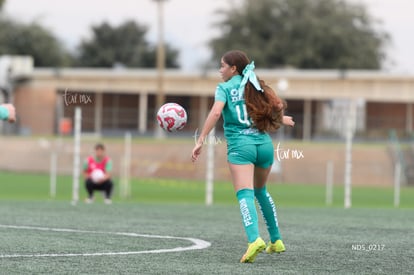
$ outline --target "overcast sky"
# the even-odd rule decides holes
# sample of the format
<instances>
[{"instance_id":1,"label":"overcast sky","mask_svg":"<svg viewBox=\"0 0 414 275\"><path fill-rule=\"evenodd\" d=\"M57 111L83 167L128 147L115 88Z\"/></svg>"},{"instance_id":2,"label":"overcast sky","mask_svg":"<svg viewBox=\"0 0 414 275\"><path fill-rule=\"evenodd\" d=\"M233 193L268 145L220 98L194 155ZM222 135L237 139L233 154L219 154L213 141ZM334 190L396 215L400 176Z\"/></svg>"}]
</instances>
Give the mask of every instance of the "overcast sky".
<instances>
[{"instance_id":1,"label":"overcast sky","mask_svg":"<svg viewBox=\"0 0 414 275\"><path fill-rule=\"evenodd\" d=\"M107 21L112 24L119 24L129 19L133 19L149 27L148 38L151 42L156 42L157 26L157 11L155 2L151 0L21 0L6 0L5 10L8 15L29 22L35 20L53 31L69 49L73 49L82 38L87 38L90 34L90 25ZM217 30L210 26L218 19L214 12L219 8L227 7L231 1L225 0L167 0L164 6L165 22L165 37L168 42L180 50L180 61L182 68L186 70L195 69L209 57L209 51L207 45L208 40L217 34ZM386 65L387 70L406 73L414 74L414 40L413 36L414 30L414 0L348 0L355 2L361 2L366 4L371 15L383 21L383 29L390 33L393 43L389 48L389 56L391 60Z\"/></svg>"}]
</instances>

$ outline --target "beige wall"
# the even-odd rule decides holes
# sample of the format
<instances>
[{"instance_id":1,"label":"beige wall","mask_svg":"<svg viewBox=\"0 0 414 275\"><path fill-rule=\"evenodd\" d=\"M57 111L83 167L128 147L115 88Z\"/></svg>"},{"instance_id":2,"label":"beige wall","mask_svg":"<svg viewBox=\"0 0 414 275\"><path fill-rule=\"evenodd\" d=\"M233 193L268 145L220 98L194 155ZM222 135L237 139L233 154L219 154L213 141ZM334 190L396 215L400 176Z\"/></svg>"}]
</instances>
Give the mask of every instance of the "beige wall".
<instances>
[{"instance_id":1,"label":"beige wall","mask_svg":"<svg viewBox=\"0 0 414 275\"><path fill-rule=\"evenodd\" d=\"M28 133L36 135L37 134L48 135L54 133L55 123L55 108L57 99L56 96L56 92L54 88L25 86L15 89L14 102L18 115L18 122L23 131L28 131Z\"/></svg>"}]
</instances>

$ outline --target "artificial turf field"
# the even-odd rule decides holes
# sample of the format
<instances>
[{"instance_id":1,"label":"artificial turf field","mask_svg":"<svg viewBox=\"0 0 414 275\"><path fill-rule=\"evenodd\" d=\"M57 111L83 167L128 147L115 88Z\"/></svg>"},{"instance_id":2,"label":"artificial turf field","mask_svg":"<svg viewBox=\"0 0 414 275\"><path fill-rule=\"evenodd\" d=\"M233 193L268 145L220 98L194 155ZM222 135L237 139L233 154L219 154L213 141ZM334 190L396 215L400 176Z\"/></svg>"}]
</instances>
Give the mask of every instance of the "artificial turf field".
<instances>
[{"instance_id":1,"label":"artificial turf field","mask_svg":"<svg viewBox=\"0 0 414 275\"><path fill-rule=\"evenodd\" d=\"M353 208L345 210L341 207L342 201L339 187L335 189L334 207L324 207L323 186L295 186L273 185L269 187L277 202L280 227L287 251L280 255L259 254L254 264L242 264L238 263L247 245L240 218L237 204L230 186L224 183L216 184L216 203L209 207L203 205L203 187L201 183L182 182L175 180L141 180L133 183L133 197L124 201L115 197L113 205L104 205L100 197L92 206L81 203L75 206L70 205L70 182L68 178L59 178L57 199L48 199L48 179L46 175L22 175L0 173L2 188L0 198L0 274L232 274L412 274L414 269L414 228L413 189L408 187L402 190L401 209L393 209L392 204L392 192L387 189L354 189ZM194 246L193 242L187 239L167 238L163 236L200 239L212 245L203 249L173 252L166 252L165 250ZM259 220L263 239L268 240L263 221ZM160 253L149 253L153 249ZM162 237L151 238L154 234Z\"/></svg>"}]
</instances>

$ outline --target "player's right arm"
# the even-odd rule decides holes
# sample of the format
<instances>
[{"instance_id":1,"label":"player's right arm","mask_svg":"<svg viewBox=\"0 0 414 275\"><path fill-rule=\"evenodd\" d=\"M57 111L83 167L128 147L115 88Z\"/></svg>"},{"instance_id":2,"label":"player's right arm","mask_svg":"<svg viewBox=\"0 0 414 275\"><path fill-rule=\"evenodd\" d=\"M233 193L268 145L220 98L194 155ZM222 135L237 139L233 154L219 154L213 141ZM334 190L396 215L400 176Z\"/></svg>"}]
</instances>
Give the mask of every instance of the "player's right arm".
<instances>
[{"instance_id":1,"label":"player's right arm","mask_svg":"<svg viewBox=\"0 0 414 275\"><path fill-rule=\"evenodd\" d=\"M199 137L198 138L195 146L192 151L192 161L195 162L198 158L201 153L202 147L206 138L209 133L214 127L220 117L227 100L226 90L220 85L218 85L215 92L215 101L205 122Z\"/></svg>"},{"instance_id":2,"label":"player's right arm","mask_svg":"<svg viewBox=\"0 0 414 275\"><path fill-rule=\"evenodd\" d=\"M3 120L7 120L7 121L12 123L15 122L16 118L16 116L15 107L11 104L1 104L0 107L0 119Z\"/></svg>"},{"instance_id":3,"label":"player's right arm","mask_svg":"<svg viewBox=\"0 0 414 275\"><path fill-rule=\"evenodd\" d=\"M203 145L206 138L210 131L212 130L219 119L221 115L221 113L224 107L225 103L221 101L215 101L211 110L205 122L202 130L194 148L193 147L192 156L192 162L196 161L201 153L202 145Z\"/></svg>"},{"instance_id":4,"label":"player's right arm","mask_svg":"<svg viewBox=\"0 0 414 275\"><path fill-rule=\"evenodd\" d=\"M112 160L110 159L108 159L107 163L106 161L105 170L105 176L103 180L104 181L105 181L111 178L112 166Z\"/></svg>"}]
</instances>

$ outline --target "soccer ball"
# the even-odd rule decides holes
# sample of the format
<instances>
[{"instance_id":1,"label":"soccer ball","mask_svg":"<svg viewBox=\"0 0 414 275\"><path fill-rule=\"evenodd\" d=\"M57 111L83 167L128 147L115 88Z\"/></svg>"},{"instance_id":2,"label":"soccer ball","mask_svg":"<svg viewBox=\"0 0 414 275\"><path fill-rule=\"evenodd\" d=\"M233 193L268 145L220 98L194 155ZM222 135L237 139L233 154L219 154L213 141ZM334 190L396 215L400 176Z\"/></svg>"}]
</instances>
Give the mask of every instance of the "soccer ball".
<instances>
[{"instance_id":1,"label":"soccer ball","mask_svg":"<svg viewBox=\"0 0 414 275\"><path fill-rule=\"evenodd\" d=\"M94 183L98 183L105 177L105 173L100 169L94 169L91 174L91 178Z\"/></svg>"},{"instance_id":2,"label":"soccer ball","mask_svg":"<svg viewBox=\"0 0 414 275\"><path fill-rule=\"evenodd\" d=\"M159 126L163 129L169 132L179 131L184 128L187 122L187 114L185 110L181 105L174 103L167 103L161 106L157 113L157 118Z\"/></svg>"}]
</instances>

